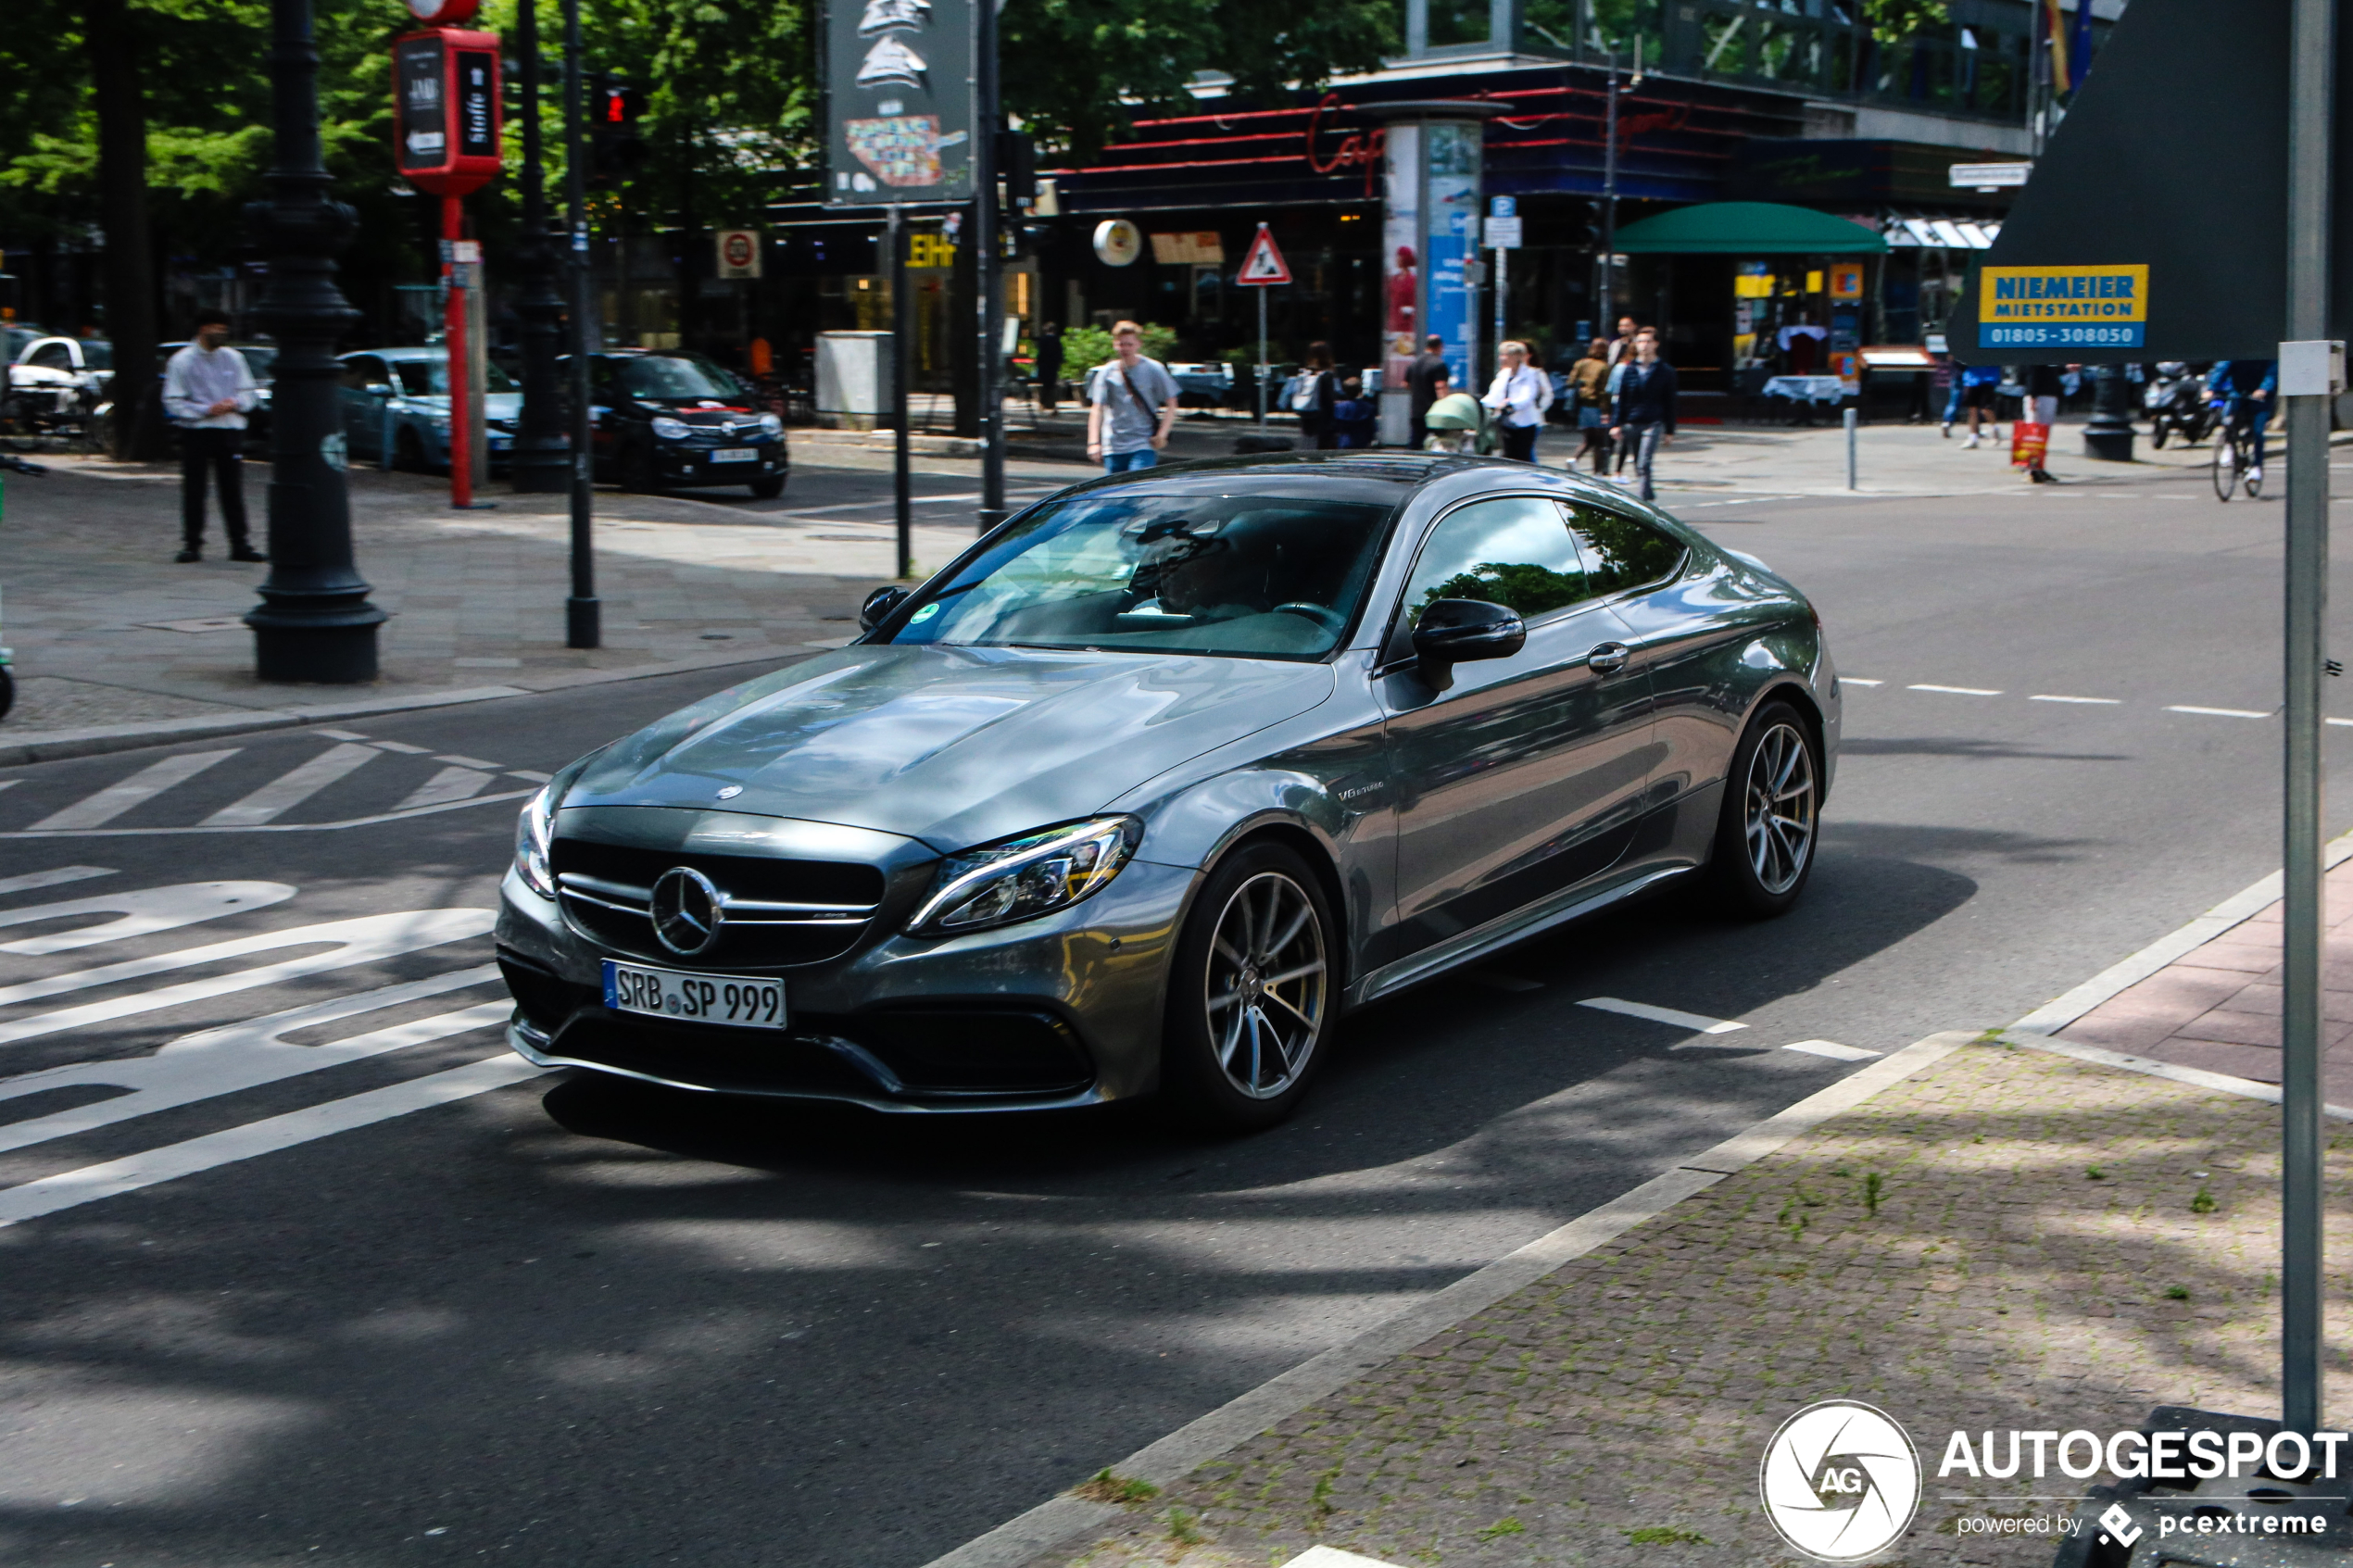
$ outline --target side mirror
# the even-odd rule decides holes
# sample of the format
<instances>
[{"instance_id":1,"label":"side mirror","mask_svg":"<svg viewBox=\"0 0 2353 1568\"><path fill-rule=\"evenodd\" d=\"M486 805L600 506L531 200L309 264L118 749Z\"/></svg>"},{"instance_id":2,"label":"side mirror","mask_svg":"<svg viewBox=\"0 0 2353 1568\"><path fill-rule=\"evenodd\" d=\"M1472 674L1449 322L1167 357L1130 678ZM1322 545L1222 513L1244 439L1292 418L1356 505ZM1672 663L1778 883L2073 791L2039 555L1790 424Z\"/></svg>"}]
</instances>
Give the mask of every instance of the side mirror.
<instances>
[{"instance_id":1,"label":"side mirror","mask_svg":"<svg viewBox=\"0 0 2353 1568\"><path fill-rule=\"evenodd\" d=\"M394 395L394 390L390 384L382 383L368 383L366 388L368 395L372 397L389 400Z\"/></svg>"},{"instance_id":2,"label":"side mirror","mask_svg":"<svg viewBox=\"0 0 2353 1568\"><path fill-rule=\"evenodd\" d=\"M907 588L893 585L875 589L862 602L859 614L859 623L862 632L871 633L911 596Z\"/></svg>"},{"instance_id":3,"label":"side mirror","mask_svg":"<svg viewBox=\"0 0 2353 1568\"><path fill-rule=\"evenodd\" d=\"M1440 599L1427 606L1412 635L1414 652L1425 666L1444 666L1460 662L1507 658L1518 652L1527 641L1524 621L1515 612L1497 604L1462 599Z\"/></svg>"}]
</instances>

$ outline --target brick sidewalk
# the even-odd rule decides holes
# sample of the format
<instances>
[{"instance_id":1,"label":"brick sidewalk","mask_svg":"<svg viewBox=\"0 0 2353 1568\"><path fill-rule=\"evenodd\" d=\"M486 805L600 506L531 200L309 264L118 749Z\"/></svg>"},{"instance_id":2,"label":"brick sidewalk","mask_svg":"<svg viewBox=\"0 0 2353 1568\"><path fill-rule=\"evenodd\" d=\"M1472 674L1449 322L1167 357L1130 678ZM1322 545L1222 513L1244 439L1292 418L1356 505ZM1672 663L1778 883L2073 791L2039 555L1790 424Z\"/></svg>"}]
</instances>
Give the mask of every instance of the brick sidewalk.
<instances>
[{"instance_id":1,"label":"brick sidewalk","mask_svg":"<svg viewBox=\"0 0 2353 1568\"><path fill-rule=\"evenodd\" d=\"M1394 1564L1794 1564L1755 1504L1755 1471L1768 1436L1794 1410L1825 1397L1858 1398L1895 1415L1925 1452L1925 1499L1910 1536L1881 1562L2037 1566L2052 1560L2054 1539L1955 1535L1960 1514L2065 1512L2086 1482L1936 1480L1935 1465L1953 1429L2128 1429L2161 1401L2258 1414L2274 1413L2277 1112L2259 1101L2003 1043L1969 1047L1422 1345L1127 1510L1132 1524L1076 1560L1090 1567L1264 1568L1323 1542ZM2353 1135L2331 1141L2330 1246L2353 1246ZM2330 1371L2344 1375L2353 1321L2341 1291L2329 1303Z\"/></svg>"}]
</instances>

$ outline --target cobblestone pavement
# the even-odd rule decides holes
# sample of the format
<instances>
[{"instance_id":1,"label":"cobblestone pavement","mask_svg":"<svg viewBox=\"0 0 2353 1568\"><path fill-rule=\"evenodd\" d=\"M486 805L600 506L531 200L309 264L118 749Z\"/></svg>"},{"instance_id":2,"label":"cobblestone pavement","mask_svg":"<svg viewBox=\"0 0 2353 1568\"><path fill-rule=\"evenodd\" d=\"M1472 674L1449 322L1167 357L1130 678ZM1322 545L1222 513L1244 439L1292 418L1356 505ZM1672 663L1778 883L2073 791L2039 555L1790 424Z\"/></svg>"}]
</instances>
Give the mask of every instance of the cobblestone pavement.
<instances>
[{"instance_id":1,"label":"cobblestone pavement","mask_svg":"<svg viewBox=\"0 0 2353 1568\"><path fill-rule=\"evenodd\" d=\"M1935 1468L1953 1430L2132 1428L2158 1402L2275 1414L2276 1110L2260 1102L2005 1043L1972 1045L1281 1423L1167 1492L1127 1504L1133 1524L1076 1560L1088 1567L1264 1568L1321 1542L1397 1564L1794 1565L1755 1503L1756 1465L1776 1425L1809 1401L1843 1397L1877 1404L1906 1426L1926 1463L1925 1499L1910 1534L1881 1563L2024 1566L2051 1561L2053 1537L1958 1534L1964 1516L2048 1517L2069 1512L2082 1480L1938 1481ZM2338 1132L2330 1146L2330 1247L2353 1246L2353 1132ZM2329 1370L2343 1377L2351 1323L2342 1290L2329 1302Z\"/></svg>"},{"instance_id":2,"label":"cobblestone pavement","mask_svg":"<svg viewBox=\"0 0 2353 1568\"><path fill-rule=\"evenodd\" d=\"M387 697L497 684L531 690L588 672L709 663L738 651L745 660L838 644L853 633L857 603L895 569L893 535L887 525L804 516L780 520L690 498L598 494L596 539L605 647L577 651L564 646L569 529L565 496L498 495L497 509L451 513L444 483L424 476L353 470L351 491L357 558L375 603L391 614L380 635L383 678L371 689L265 686L251 675L251 634L240 622L268 569L226 562L215 517L207 560L192 566L171 562L179 542L176 470L50 457L48 476L7 478L6 522L0 524L0 641L14 648L23 699L4 725L6 735L277 707L332 696ZM936 569L970 541L967 527L918 527L918 566ZM258 538L269 470L248 467L248 501Z\"/></svg>"},{"instance_id":3,"label":"cobblestone pavement","mask_svg":"<svg viewBox=\"0 0 2353 1568\"><path fill-rule=\"evenodd\" d=\"M2276 1085L2281 1081L2282 1003L2282 914L2276 902L2097 1007L2057 1033L2057 1037ZM2328 872L2323 984L2323 1090L2329 1104L2353 1108L2353 859Z\"/></svg>"}]
</instances>

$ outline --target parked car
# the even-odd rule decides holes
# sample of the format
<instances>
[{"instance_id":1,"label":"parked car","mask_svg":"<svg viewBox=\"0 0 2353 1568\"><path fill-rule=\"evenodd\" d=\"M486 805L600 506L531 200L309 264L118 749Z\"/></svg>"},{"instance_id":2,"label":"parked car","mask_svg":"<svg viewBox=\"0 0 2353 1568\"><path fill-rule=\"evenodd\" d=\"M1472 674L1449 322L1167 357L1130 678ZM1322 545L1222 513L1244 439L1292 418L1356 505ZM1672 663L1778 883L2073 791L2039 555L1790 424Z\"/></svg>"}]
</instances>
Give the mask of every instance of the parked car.
<instances>
[{"instance_id":1,"label":"parked car","mask_svg":"<svg viewBox=\"0 0 2353 1568\"><path fill-rule=\"evenodd\" d=\"M40 432L81 430L103 400L113 369L111 344L101 340L52 336L30 341L7 366L13 416L20 428Z\"/></svg>"},{"instance_id":2,"label":"parked car","mask_svg":"<svg viewBox=\"0 0 2353 1568\"><path fill-rule=\"evenodd\" d=\"M1072 1107L1159 1092L1201 1123L1247 1130L1289 1114L1328 1056L1340 1014L1647 890L1705 877L1729 909L1763 917L1791 909L1805 889L1840 738L1841 694L1818 617L1791 583L1603 482L1521 464L1425 453L1329 453L1206 462L1082 483L1026 508L918 589L880 588L866 602L860 641L711 696L563 768L524 809L495 939L516 1005L508 1040L531 1061L697 1089L841 1100L895 1112Z\"/></svg>"},{"instance_id":3,"label":"parked car","mask_svg":"<svg viewBox=\"0 0 2353 1568\"><path fill-rule=\"evenodd\" d=\"M246 446L265 449L269 443L274 366L279 348L273 344L231 344L241 353L258 386L256 406L246 413ZM172 356L190 345L182 339L160 345L158 355L158 384Z\"/></svg>"},{"instance_id":4,"label":"parked car","mask_svg":"<svg viewBox=\"0 0 2353 1568\"><path fill-rule=\"evenodd\" d=\"M450 398L447 351L437 345L367 350L341 355L340 397L349 456L384 464L389 441L391 466L405 470L444 471L449 467ZM510 453L522 408L517 385L494 360L488 365L484 403L490 464L494 472L503 469Z\"/></svg>"},{"instance_id":5,"label":"parked car","mask_svg":"<svg viewBox=\"0 0 2353 1568\"><path fill-rule=\"evenodd\" d=\"M770 498L783 493L790 461L781 419L759 407L758 395L730 372L699 355L681 351L618 349L590 357L595 472L598 479L638 491L746 484L756 497Z\"/></svg>"}]
</instances>

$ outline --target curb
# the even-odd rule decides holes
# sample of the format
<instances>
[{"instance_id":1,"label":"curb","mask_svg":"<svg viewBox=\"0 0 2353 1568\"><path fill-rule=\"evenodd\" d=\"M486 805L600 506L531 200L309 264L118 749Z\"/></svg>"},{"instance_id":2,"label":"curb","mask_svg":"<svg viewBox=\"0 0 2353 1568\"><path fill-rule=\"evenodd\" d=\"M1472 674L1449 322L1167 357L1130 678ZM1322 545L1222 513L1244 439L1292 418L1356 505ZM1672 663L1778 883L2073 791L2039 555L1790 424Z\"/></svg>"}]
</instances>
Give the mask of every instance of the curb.
<instances>
[{"instance_id":1,"label":"curb","mask_svg":"<svg viewBox=\"0 0 2353 1568\"><path fill-rule=\"evenodd\" d=\"M627 669L582 671L532 679L528 684L502 684L280 709L256 709L183 719L157 721L49 732L0 742L0 767L88 757L182 742L543 694L580 687L751 664L778 667L814 656L814 651L772 649L749 659L740 653L721 654Z\"/></svg>"},{"instance_id":2,"label":"curb","mask_svg":"<svg viewBox=\"0 0 2353 1568\"><path fill-rule=\"evenodd\" d=\"M1828 1119L1852 1109L1980 1037L1972 1031L1938 1033L1888 1055L1453 1283L1376 1326L1306 1361L1110 1466L1114 1474L1165 1486L1410 1348L1786 1146ZM1124 1508L1063 1495L1039 1505L929 1562L925 1568L1023 1568L1047 1552L1074 1549L1113 1522L1131 1517Z\"/></svg>"}]
</instances>

